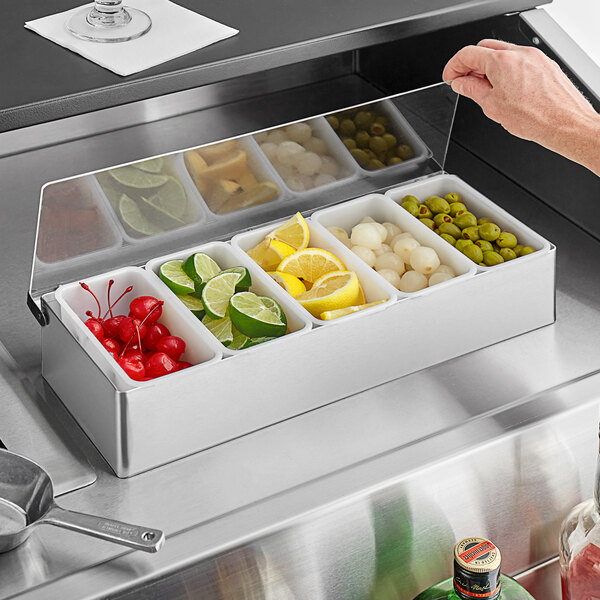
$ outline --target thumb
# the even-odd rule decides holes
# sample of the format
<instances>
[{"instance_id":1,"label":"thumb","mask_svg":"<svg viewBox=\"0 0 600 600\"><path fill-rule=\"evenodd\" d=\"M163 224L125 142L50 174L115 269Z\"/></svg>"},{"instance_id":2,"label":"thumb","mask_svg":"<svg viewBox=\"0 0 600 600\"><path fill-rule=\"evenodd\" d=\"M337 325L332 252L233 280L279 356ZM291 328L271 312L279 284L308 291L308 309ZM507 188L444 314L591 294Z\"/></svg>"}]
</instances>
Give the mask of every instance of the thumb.
<instances>
[{"instance_id":1,"label":"thumb","mask_svg":"<svg viewBox=\"0 0 600 600\"><path fill-rule=\"evenodd\" d=\"M492 89L490 82L486 78L470 75L466 75L454 79L451 85L452 89L457 93L473 100L480 105Z\"/></svg>"}]
</instances>

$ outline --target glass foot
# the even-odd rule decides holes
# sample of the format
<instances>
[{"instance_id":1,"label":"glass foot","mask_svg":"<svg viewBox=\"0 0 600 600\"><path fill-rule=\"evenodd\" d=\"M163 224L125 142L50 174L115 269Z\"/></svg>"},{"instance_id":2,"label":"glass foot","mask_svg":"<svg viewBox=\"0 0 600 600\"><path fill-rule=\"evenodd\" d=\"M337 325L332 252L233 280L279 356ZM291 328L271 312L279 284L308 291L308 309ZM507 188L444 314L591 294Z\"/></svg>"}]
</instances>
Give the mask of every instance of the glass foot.
<instances>
[{"instance_id":1,"label":"glass foot","mask_svg":"<svg viewBox=\"0 0 600 600\"><path fill-rule=\"evenodd\" d=\"M143 11L133 8L122 8L118 11L113 13L103 13L87 7L72 15L66 24L68 31L78 38L94 42L107 43L122 42L138 38L150 30L152 23L150 17Z\"/></svg>"}]
</instances>

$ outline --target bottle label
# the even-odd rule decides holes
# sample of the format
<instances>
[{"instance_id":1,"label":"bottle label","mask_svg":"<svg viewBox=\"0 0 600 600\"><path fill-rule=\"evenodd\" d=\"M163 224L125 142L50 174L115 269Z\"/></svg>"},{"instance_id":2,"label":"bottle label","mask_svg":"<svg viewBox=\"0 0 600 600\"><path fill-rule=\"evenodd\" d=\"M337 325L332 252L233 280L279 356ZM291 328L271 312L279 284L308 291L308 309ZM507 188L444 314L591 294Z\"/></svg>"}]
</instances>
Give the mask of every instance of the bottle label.
<instances>
[{"instance_id":1,"label":"bottle label","mask_svg":"<svg viewBox=\"0 0 600 600\"><path fill-rule=\"evenodd\" d=\"M489 588L491 587L489 579L482 578L483 580L479 582L471 580L461 581L455 575L454 582L455 590L459 593L462 598L474 599L487 598L485 599L495 598L498 594L500 590L500 583L492 590Z\"/></svg>"},{"instance_id":2,"label":"bottle label","mask_svg":"<svg viewBox=\"0 0 600 600\"><path fill-rule=\"evenodd\" d=\"M490 542L486 540L481 543L473 547L472 547L458 555L465 563L469 563L480 558L479 562L483 564L488 560L491 562L496 558L491 554L487 557L483 556L489 553L497 548Z\"/></svg>"}]
</instances>

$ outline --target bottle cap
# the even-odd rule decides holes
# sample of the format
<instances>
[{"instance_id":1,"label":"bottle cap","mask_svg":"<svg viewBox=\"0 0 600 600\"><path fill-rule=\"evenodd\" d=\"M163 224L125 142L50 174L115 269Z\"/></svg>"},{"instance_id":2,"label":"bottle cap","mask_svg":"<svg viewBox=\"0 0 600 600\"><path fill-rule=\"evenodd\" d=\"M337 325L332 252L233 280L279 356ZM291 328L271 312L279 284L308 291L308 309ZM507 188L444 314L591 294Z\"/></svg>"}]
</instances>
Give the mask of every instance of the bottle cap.
<instances>
[{"instance_id":1,"label":"bottle cap","mask_svg":"<svg viewBox=\"0 0 600 600\"><path fill-rule=\"evenodd\" d=\"M466 600L477 599L493 600L499 597L500 591L500 571L501 557L499 549L490 541L480 537L470 537L462 540L456 544L454 551L454 588L459 597Z\"/></svg>"}]
</instances>

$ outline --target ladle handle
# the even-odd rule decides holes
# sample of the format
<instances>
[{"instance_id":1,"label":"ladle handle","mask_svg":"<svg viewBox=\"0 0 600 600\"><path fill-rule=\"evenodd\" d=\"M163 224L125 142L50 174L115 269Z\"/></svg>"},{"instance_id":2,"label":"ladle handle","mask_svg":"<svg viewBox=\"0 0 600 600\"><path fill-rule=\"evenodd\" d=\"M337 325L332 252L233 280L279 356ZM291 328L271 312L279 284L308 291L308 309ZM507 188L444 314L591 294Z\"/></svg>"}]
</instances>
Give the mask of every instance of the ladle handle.
<instances>
[{"instance_id":1,"label":"ladle handle","mask_svg":"<svg viewBox=\"0 0 600 600\"><path fill-rule=\"evenodd\" d=\"M134 549L152 553L157 552L163 544L165 539L163 532L159 530L143 527L101 517L64 509L55 504L51 508L38 523L47 523L105 540L127 546Z\"/></svg>"}]
</instances>

